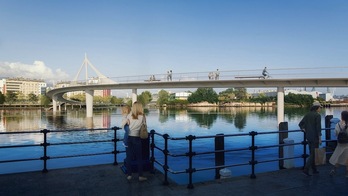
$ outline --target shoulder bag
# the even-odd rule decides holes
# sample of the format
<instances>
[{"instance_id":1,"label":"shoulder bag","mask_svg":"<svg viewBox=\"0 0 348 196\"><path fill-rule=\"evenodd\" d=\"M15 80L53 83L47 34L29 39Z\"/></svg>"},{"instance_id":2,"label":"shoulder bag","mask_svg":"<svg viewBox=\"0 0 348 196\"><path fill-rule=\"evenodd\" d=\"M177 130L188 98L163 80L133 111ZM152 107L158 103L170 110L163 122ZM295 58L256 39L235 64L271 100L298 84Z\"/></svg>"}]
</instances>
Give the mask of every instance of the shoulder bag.
<instances>
[{"instance_id":1,"label":"shoulder bag","mask_svg":"<svg viewBox=\"0 0 348 196\"><path fill-rule=\"evenodd\" d=\"M140 130L140 138L143 139L147 139L148 137L148 133L146 121L145 114L143 117L142 124Z\"/></svg>"}]
</instances>

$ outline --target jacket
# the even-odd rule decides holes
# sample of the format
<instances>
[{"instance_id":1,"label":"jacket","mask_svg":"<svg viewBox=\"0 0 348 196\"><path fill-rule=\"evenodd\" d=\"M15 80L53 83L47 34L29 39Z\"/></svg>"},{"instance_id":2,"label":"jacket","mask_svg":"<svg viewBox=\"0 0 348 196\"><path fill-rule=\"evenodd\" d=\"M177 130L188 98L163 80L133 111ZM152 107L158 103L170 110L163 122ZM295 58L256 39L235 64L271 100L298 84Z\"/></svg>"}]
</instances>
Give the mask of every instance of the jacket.
<instances>
[{"instance_id":1,"label":"jacket","mask_svg":"<svg viewBox=\"0 0 348 196\"><path fill-rule=\"evenodd\" d=\"M321 118L320 114L316 111L310 111L310 112L306 114L300 122L299 125L300 128L306 132L306 138L308 142L319 142L319 138L321 137Z\"/></svg>"}]
</instances>

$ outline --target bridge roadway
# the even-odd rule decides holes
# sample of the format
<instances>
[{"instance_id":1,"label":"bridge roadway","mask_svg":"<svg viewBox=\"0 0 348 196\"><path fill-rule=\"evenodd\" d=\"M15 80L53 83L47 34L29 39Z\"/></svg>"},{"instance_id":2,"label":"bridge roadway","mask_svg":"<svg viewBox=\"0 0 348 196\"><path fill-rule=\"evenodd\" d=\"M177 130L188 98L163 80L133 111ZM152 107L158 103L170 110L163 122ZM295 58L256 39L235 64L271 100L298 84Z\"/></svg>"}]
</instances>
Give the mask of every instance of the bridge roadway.
<instances>
[{"instance_id":1,"label":"bridge roadway","mask_svg":"<svg viewBox=\"0 0 348 196\"><path fill-rule=\"evenodd\" d=\"M307 78L285 79L243 79L221 80L202 80L180 81L163 81L141 82L118 83L106 84L92 84L88 85L72 86L54 89L47 92L47 95L53 99L53 110L56 111L57 107L57 101L75 104L79 103L74 101L65 99L63 95L68 92L77 91L86 91L86 112L87 117L92 117L93 113L93 98L94 90L115 89L132 89L132 102L136 101L137 97L137 89L162 89L185 88L197 88L201 87L222 88L242 87L249 88L277 88L277 92L278 98L277 102L278 122L284 122L284 88L295 87L348 87L348 78Z\"/></svg>"},{"instance_id":2,"label":"bridge roadway","mask_svg":"<svg viewBox=\"0 0 348 196\"><path fill-rule=\"evenodd\" d=\"M163 173L157 172L154 174L146 172L143 174L149 179L144 182L138 182L135 175L131 182L127 182L126 177L121 170L119 166L109 165L100 165L51 170L47 173L43 173L39 171L13 174L4 174L0 175L0 195L5 196L15 196L19 195L28 196L58 196L62 195L69 196L112 196L116 195L127 196L180 196L184 195L201 196L209 196L213 195L220 196L266 196L327 196L348 196L348 179L345 175L345 167L340 167L336 176L329 176L330 164L323 165L317 167L320 173L310 177L304 176L299 168L286 169L278 171L256 174L257 179L250 179L249 176L233 176L233 172L231 178L198 183L193 183L194 189L186 189L187 185L179 185L172 183L168 185L162 185L163 181Z\"/></svg>"}]
</instances>

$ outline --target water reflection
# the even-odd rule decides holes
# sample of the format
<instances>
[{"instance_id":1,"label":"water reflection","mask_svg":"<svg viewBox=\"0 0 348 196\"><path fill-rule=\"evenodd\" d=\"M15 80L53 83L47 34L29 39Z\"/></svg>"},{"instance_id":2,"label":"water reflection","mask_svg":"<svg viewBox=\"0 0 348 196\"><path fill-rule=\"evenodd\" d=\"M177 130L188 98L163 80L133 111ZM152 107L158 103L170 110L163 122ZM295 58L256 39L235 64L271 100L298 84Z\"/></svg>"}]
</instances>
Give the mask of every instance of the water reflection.
<instances>
[{"instance_id":1,"label":"water reflection","mask_svg":"<svg viewBox=\"0 0 348 196\"><path fill-rule=\"evenodd\" d=\"M194 107L192 108L182 109L172 108L148 109L145 111L151 128L158 130L164 129L169 126L171 130L181 124L182 131L201 128L206 130L213 129L230 129L232 124L239 132L250 128L251 125L259 128L266 127L265 123L269 123L268 128L277 129L277 109L273 107ZM95 128L108 128L119 125L121 121L120 108L110 110L95 110L92 118L86 118L86 114L85 110L70 110L59 112L55 112L38 109L0 110L0 131L17 131L30 130L53 129ZM285 108L285 121L292 123L297 129L297 123L304 114L308 112L308 108ZM321 113L322 117L328 114L334 115L334 117L339 117L341 111L348 108L324 108Z\"/></svg>"}]
</instances>

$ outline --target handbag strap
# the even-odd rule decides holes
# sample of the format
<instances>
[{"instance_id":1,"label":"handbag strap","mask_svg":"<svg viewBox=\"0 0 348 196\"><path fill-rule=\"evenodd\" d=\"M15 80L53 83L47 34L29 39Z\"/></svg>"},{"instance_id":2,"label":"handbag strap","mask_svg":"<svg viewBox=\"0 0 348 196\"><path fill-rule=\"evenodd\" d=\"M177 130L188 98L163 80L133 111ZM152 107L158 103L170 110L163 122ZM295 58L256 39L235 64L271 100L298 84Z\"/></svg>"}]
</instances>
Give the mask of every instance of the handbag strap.
<instances>
[{"instance_id":1,"label":"handbag strap","mask_svg":"<svg viewBox=\"0 0 348 196\"><path fill-rule=\"evenodd\" d=\"M347 132L347 130L343 130L341 127L339 123L338 122L339 129L340 127L340 132Z\"/></svg>"},{"instance_id":2,"label":"handbag strap","mask_svg":"<svg viewBox=\"0 0 348 196\"><path fill-rule=\"evenodd\" d=\"M142 123L146 125L146 118L144 114L143 116Z\"/></svg>"}]
</instances>

